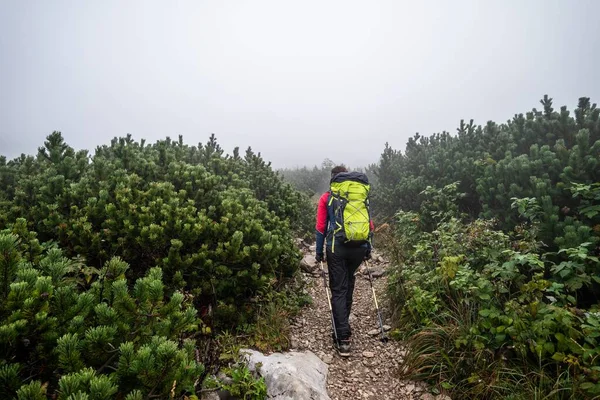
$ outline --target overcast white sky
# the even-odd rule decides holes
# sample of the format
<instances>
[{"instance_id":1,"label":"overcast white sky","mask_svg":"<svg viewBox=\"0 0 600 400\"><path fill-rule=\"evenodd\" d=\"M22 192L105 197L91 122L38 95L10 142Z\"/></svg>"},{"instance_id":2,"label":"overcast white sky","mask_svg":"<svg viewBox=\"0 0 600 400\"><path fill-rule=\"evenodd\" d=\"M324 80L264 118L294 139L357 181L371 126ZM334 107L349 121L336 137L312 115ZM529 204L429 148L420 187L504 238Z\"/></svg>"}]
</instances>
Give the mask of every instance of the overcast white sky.
<instances>
[{"instance_id":1,"label":"overcast white sky","mask_svg":"<svg viewBox=\"0 0 600 400\"><path fill-rule=\"evenodd\" d=\"M539 106L538 100L546 93L555 99L555 105L575 106L579 97L589 95L594 103L600 101L600 0L432 1L334 1L320 0L184 1L114 0L94 1L0 0L0 154L13 158L24 152L33 154L52 130L60 130L72 147L91 149L126 133L152 141L181 133L189 144L204 143L213 132L228 153L236 146L251 146L277 167L320 164L324 158L357 166L377 161L386 141L399 150L416 131L426 135L444 130L454 132L460 119L503 122L516 114Z\"/></svg>"}]
</instances>

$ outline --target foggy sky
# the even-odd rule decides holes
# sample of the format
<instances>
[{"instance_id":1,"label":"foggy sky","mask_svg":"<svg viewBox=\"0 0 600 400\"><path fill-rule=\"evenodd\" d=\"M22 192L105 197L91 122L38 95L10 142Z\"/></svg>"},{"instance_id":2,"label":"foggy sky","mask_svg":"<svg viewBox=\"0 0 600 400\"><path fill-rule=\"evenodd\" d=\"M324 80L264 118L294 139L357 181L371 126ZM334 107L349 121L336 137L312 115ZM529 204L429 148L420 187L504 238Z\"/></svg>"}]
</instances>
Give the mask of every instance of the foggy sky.
<instances>
[{"instance_id":1,"label":"foggy sky","mask_svg":"<svg viewBox=\"0 0 600 400\"><path fill-rule=\"evenodd\" d=\"M0 0L0 154L12 158L22 153L33 154L53 130L60 130L73 148L90 150L128 132L149 142L182 134L187 144L204 143L213 132L226 151L250 146L279 168L319 164L326 158L356 167L377 161L386 142L403 151L407 138L418 132L425 135L446 130L454 133L461 118L483 124L489 120L503 123L515 114L535 108L545 93L554 98L556 108L564 104L573 109L582 95L600 103L599 59L600 55L600 0L434 1L310 1L265 0L239 1L100 1Z\"/></svg>"}]
</instances>

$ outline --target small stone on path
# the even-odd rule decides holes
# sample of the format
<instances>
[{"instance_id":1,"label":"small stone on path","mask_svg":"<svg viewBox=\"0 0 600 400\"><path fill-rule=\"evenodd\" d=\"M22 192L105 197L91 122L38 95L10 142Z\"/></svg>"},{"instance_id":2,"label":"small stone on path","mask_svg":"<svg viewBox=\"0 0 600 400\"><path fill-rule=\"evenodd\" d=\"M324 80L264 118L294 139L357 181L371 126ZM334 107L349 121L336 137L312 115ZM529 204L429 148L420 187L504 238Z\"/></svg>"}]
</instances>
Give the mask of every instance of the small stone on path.
<instances>
[{"instance_id":1,"label":"small stone on path","mask_svg":"<svg viewBox=\"0 0 600 400\"><path fill-rule=\"evenodd\" d=\"M376 268L371 271L371 274L373 278L379 278L385 275L386 273L386 271L384 269L380 268Z\"/></svg>"}]
</instances>

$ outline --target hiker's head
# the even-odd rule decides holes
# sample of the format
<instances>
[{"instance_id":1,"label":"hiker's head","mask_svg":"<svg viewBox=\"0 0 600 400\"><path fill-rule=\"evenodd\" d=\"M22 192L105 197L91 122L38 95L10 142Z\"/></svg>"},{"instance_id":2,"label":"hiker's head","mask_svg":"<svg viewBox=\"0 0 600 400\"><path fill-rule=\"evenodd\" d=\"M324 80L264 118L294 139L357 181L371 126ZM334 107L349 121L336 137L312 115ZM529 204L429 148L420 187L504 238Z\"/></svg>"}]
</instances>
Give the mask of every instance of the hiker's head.
<instances>
[{"instance_id":1,"label":"hiker's head","mask_svg":"<svg viewBox=\"0 0 600 400\"><path fill-rule=\"evenodd\" d=\"M344 172L348 172L347 168L345 166L341 165L337 166L335 166L331 171L331 178L332 178L339 173Z\"/></svg>"}]
</instances>

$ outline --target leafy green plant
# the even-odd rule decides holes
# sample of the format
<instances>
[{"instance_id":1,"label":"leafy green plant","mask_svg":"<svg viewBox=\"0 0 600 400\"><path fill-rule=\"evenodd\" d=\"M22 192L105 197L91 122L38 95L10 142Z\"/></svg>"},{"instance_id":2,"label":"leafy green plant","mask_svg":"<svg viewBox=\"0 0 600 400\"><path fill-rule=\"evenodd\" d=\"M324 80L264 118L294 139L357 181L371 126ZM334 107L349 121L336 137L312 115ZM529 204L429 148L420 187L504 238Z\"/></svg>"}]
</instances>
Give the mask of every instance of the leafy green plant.
<instances>
[{"instance_id":1,"label":"leafy green plant","mask_svg":"<svg viewBox=\"0 0 600 400\"><path fill-rule=\"evenodd\" d=\"M264 378L259 375L259 371L252 373L248 367L247 360L242 357L241 350L244 341L243 337L233 335L228 332L224 332L217 337L221 350L220 359L223 363L223 367L220 371L228 378L226 383L208 376L203 385L208 388L218 388L228 391L231 395L241 399L254 400L261 400L266 398L267 394L267 388Z\"/></svg>"},{"instance_id":2,"label":"leafy green plant","mask_svg":"<svg viewBox=\"0 0 600 400\"><path fill-rule=\"evenodd\" d=\"M592 280L600 284L600 277L596 273L596 268L600 263L599 258L589 254L589 247L592 243L582 243L579 247L559 250L558 254L566 253L567 259L556 265L553 265L551 269L552 273L559 277L569 291L574 292L580 289L585 285L590 285Z\"/></svg>"},{"instance_id":3,"label":"leafy green plant","mask_svg":"<svg viewBox=\"0 0 600 400\"><path fill-rule=\"evenodd\" d=\"M264 400L267 396L267 387L263 377L256 378L244 363L237 363L234 367L229 369L228 371L231 378L231 383L223 385L222 388L226 390L233 396L246 400Z\"/></svg>"},{"instance_id":4,"label":"leafy green plant","mask_svg":"<svg viewBox=\"0 0 600 400\"><path fill-rule=\"evenodd\" d=\"M581 242L579 246L552 252L543 252L536 230L536 201L514 199L529 221L510 235L494 229L494 221L477 220L466 222L456 218L442 219L428 232L422 232L402 266L398 264L390 274L389 287L397 327L395 336L403 339L408 350L402 366L403 374L412 379L423 379L458 398L554 398L559 399L592 397L598 395L598 355L599 341L597 304L583 310L580 297L590 296L582 290L592 291L597 282L598 258L592 254L592 243Z\"/></svg>"},{"instance_id":5,"label":"leafy green plant","mask_svg":"<svg viewBox=\"0 0 600 400\"><path fill-rule=\"evenodd\" d=\"M582 203L580 206L579 213L589 219L593 219L600 214L600 183L585 184L573 183L571 189L574 198L582 198Z\"/></svg>"}]
</instances>

